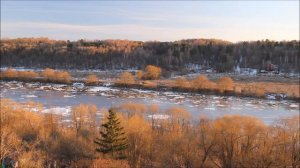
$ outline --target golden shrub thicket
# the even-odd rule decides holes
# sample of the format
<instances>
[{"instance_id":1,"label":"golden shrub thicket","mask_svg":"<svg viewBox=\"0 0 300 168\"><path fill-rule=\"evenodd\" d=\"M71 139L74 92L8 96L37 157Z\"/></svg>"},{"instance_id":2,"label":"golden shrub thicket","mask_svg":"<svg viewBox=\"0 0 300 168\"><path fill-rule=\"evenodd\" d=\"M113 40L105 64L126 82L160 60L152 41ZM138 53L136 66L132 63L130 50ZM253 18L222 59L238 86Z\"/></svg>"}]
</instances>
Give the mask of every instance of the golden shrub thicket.
<instances>
[{"instance_id":1,"label":"golden shrub thicket","mask_svg":"<svg viewBox=\"0 0 300 168\"><path fill-rule=\"evenodd\" d=\"M64 71L56 71L52 69L48 68L47 68L43 71L42 71L41 75L46 81L55 82L69 83L71 82L71 78L72 78L70 74L68 72Z\"/></svg>"},{"instance_id":2,"label":"golden shrub thicket","mask_svg":"<svg viewBox=\"0 0 300 168\"><path fill-rule=\"evenodd\" d=\"M144 74L143 71L139 70L136 72L136 77L139 81L140 80L142 79Z\"/></svg>"},{"instance_id":3,"label":"golden shrub thicket","mask_svg":"<svg viewBox=\"0 0 300 168\"><path fill-rule=\"evenodd\" d=\"M190 81L189 81L185 78L182 77L175 80L175 85L180 88L183 89L191 89L191 86Z\"/></svg>"},{"instance_id":4,"label":"golden shrub thicket","mask_svg":"<svg viewBox=\"0 0 300 168\"><path fill-rule=\"evenodd\" d=\"M147 108L144 104L134 103L128 103L120 105L120 109L119 110L123 112L125 115L126 113L128 117L135 115L141 115L145 114L145 113L147 109Z\"/></svg>"},{"instance_id":5,"label":"golden shrub thicket","mask_svg":"<svg viewBox=\"0 0 300 168\"><path fill-rule=\"evenodd\" d=\"M159 79L161 74L161 68L157 67L158 66L149 65L147 67L146 65L145 71L142 78L148 80L152 80Z\"/></svg>"},{"instance_id":6,"label":"golden shrub thicket","mask_svg":"<svg viewBox=\"0 0 300 168\"><path fill-rule=\"evenodd\" d=\"M93 74L89 75L86 77L85 83L89 85L96 84L97 84L98 80L97 76L95 75L91 75Z\"/></svg>"},{"instance_id":7,"label":"golden shrub thicket","mask_svg":"<svg viewBox=\"0 0 300 168\"><path fill-rule=\"evenodd\" d=\"M218 82L217 84L218 90L222 93L228 91L233 91L234 89L234 84L233 80L229 77L221 77Z\"/></svg>"},{"instance_id":8,"label":"golden shrub thicket","mask_svg":"<svg viewBox=\"0 0 300 168\"><path fill-rule=\"evenodd\" d=\"M214 89L215 85L215 83L209 80L206 76L202 75L197 76L194 80L193 78L192 84L194 85L192 85L194 89L205 90L210 90Z\"/></svg>"},{"instance_id":9,"label":"golden shrub thicket","mask_svg":"<svg viewBox=\"0 0 300 168\"><path fill-rule=\"evenodd\" d=\"M35 79L40 76L37 74L39 73L37 73L33 71L16 71L15 69L9 68L7 69L2 72L1 71L1 76L2 78L15 79L26 80Z\"/></svg>"},{"instance_id":10,"label":"golden shrub thicket","mask_svg":"<svg viewBox=\"0 0 300 168\"><path fill-rule=\"evenodd\" d=\"M6 78L17 78L18 77L18 73L15 69L9 68L7 69L2 72L1 73L1 77Z\"/></svg>"},{"instance_id":11,"label":"golden shrub thicket","mask_svg":"<svg viewBox=\"0 0 300 168\"><path fill-rule=\"evenodd\" d=\"M208 79L207 77L203 75L200 75L192 79L189 80L183 77L179 78L175 80L175 84L174 84L176 88L190 90L214 90L216 86L216 84Z\"/></svg>"},{"instance_id":12,"label":"golden shrub thicket","mask_svg":"<svg viewBox=\"0 0 300 168\"><path fill-rule=\"evenodd\" d=\"M9 158L18 162L20 167L65 167L163 167L196 167L203 168L210 167L214 168L225 167L295 167L300 164L299 125L299 116L281 119L270 125L266 125L258 118L235 115L228 115L215 119L202 118L192 121L189 112L182 108L174 107L164 110L159 109L157 105L147 105L134 103L122 105L116 109L124 113L117 113L127 138L126 160L114 160L107 155L95 153L94 139L99 136L99 125L104 122L98 116L99 110L93 105L82 104L72 107L70 122L66 122L65 118L56 114L42 112L43 108L40 104L32 102L20 104L7 99L1 99L0 105L1 119L1 150L0 161ZM148 114L166 115L170 116L165 119L148 117ZM31 112L30 108L36 108L35 112Z\"/></svg>"},{"instance_id":13,"label":"golden shrub thicket","mask_svg":"<svg viewBox=\"0 0 300 168\"><path fill-rule=\"evenodd\" d=\"M56 74L55 70L48 68L44 69L41 73L41 76L48 79L53 80L56 78Z\"/></svg>"},{"instance_id":14,"label":"golden shrub thicket","mask_svg":"<svg viewBox=\"0 0 300 168\"><path fill-rule=\"evenodd\" d=\"M135 83L134 76L129 72L123 72L120 76L117 82L119 84L123 85L127 85L127 86L131 85Z\"/></svg>"}]
</instances>

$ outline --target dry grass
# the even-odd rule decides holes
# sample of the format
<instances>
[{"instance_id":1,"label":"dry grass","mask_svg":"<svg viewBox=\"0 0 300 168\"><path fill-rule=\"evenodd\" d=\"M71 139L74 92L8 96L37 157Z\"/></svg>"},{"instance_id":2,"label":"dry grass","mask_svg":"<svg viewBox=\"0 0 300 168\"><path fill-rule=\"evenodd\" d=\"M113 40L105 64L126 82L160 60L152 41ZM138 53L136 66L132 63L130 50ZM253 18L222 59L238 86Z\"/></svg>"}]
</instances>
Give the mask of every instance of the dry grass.
<instances>
[{"instance_id":1,"label":"dry grass","mask_svg":"<svg viewBox=\"0 0 300 168\"><path fill-rule=\"evenodd\" d=\"M285 94L289 97L294 98L298 98L300 97L299 90L299 85L295 84L282 83L274 82L254 82L250 83L236 83L237 86L241 87L242 90L244 94L249 94L254 95L252 94L261 95L263 91L266 93L270 93Z\"/></svg>"}]
</instances>

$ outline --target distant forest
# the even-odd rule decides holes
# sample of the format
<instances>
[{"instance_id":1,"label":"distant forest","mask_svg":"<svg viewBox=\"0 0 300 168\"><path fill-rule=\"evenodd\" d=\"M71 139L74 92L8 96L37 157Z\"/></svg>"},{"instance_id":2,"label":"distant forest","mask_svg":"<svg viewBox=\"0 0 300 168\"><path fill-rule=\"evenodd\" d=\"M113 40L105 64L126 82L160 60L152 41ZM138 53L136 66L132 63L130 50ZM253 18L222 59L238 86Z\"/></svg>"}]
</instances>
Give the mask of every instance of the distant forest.
<instances>
[{"instance_id":1,"label":"distant forest","mask_svg":"<svg viewBox=\"0 0 300 168\"><path fill-rule=\"evenodd\" d=\"M237 68L250 68L261 69L266 62L271 63L278 66L281 72L299 72L298 64L299 60L299 41L271 41L267 40L259 41L231 43L227 41L212 39L193 39L170 42L164 42L152 41L146 42L122 40L101 40L89 41L85 40L71 41L65 41L51 40L47 38L21 38L17 39L1 39L1 66L10 66L14 67L19 66L37 68L44 68L46 67L68 69L66 68L89 69L126 69L130 68L141 69L150 64L158 66L164 70L185 71L192 69L208 69L212 68L218 72L230 72Z\"/></svg>"}]
</instances>

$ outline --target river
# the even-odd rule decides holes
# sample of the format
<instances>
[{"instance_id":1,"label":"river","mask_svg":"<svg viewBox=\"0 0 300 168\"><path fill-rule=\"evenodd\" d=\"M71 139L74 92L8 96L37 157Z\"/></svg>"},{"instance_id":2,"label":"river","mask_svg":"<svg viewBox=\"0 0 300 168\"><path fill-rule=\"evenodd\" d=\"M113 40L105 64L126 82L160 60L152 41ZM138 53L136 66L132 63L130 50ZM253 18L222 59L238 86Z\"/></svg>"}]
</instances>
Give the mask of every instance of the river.
<instances>
[{"instance_id":1,"label":"river","mask_svg":"<svg viewBox=\"0 0 300 168\"><path fill-rule=\"evenodd\" d=\"M251 98L231 97L208 95L186 93L168 92L163 92L143 90L133 89L125 89L98 86L100 87L93 87L93 86L81 88L66 85L54 84L27 83L21 82L7 82L1 81L0 85L1 91L0 98L8 98L18 102L34 101L43 104L47 110L52 109L53 112L60 113L63 115L69 115L71 106L77 105L81 103L86 104L93 104L100 108L108 108L129 102L140 103L147 105L155 104L159 105L161 113L163 114L165 110L171 107L182 107L190 112L193 120L197 120L201 116L205 116L212 119L223 116L227 114L235 114L253 116L263 120L266 124L270 124L276 120L281 118L290 117L295 115L299 115L299 105L297 102L290 100L281 100L281 101L261 99Z\"/></svg>"}]
</instances>

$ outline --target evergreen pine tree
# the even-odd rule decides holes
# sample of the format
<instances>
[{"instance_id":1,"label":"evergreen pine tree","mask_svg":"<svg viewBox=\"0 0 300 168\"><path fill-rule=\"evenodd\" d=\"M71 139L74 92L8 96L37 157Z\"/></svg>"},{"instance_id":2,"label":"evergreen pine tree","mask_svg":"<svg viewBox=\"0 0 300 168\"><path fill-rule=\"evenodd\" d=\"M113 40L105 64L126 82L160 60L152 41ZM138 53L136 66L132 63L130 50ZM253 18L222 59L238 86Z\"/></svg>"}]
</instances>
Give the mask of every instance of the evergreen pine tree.
<instances>
[{"instance_id":1,"label":"evergreen pine tree","mask_svg":"<svg viewBox=\"0 0 300 168\"><path fill-rule=\"evenodd\" d=\"M126 139L124 131L122 126L120 126L120 122L116 115L115 110L110 108L106 123L102 124L102 129L100 132L101 136L100 138L96 138L95 142L99 147L95 151L100 152L106 154L110 153L112 157L117 159L124 158L124 152L122 153L127 147Z\"/></svg>"}]
</instances>

